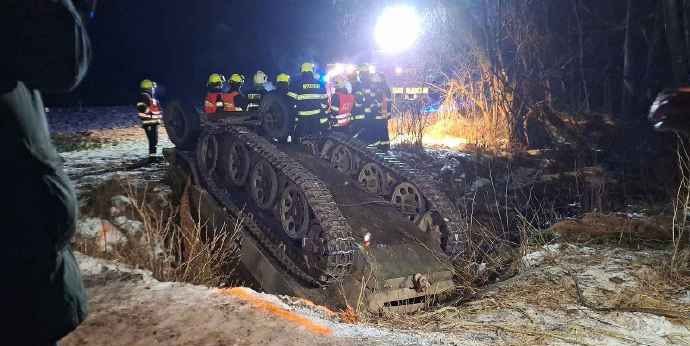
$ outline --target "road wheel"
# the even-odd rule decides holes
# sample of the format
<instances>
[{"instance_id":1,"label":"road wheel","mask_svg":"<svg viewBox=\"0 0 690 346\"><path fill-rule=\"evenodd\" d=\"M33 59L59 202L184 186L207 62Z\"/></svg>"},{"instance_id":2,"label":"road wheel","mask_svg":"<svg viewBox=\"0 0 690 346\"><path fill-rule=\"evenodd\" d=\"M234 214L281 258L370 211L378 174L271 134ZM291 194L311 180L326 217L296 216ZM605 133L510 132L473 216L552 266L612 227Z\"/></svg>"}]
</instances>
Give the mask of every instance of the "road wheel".
<instances>
[{"instance_id":1,"label":"road wheel","mask_svg":"<svg viewBox=\"0 0 690 346\"><path fill-rule=\"evenodd\" d=\"M276 140L280 142L285 142L294 123L294 115L292 114L290 105L285 95L277 93L268 93L262 98L261 107L261 113L262 123L261 127L264 135L270 139Z\"/></svg>"},{"instance_id":2,"label":"road wheel","mask_svg":"<svg viewBox=\"0 0 690 346\"><path fill-rule=\"evenodd\" d=\"M200 131L200 115L191 107L184 107L180 101L172 101L165 105L163 111L163 120L166 131L170 139L177 148L185 150L192 150L197 143Z\"/></svg>"},{"instance_id":3,"label":"road wheel","mask_svg":"<svg viewBox=\"0 0 690 346\"><path fill-rule=\"evenodd\" d=\"M279 206L279 212L283 229L288 236L292 239L302 239L306 235L310 225L310 217L309 206L303 192L293 184L289 184L282 194Z\"/></svg>"},{"instance_id":4,"label":"road wheel","mask_svg":"<svg viewBox=\"0 0 690 346\"><path fill-rule=\"evenodd\" d=\"M260 160L253 168L250 177L250 191L253 200L260 209L266 210L270 210L273 206L276 200L278 192L278 181L276 172L270 164L265 160Z\"/></svg>"},{"instance_id":5,"label":"road wheel","mask_svg":"<svg viewBox=\"0 0 690 346\"><path fill-rule=\"evenodd\" d=\"M394 188L391 198L391 203L411 221L417 223L426 211L426 203L423 197L417 188L413 184L406 182L402 182Z\"/></svg>"}]
</instances>

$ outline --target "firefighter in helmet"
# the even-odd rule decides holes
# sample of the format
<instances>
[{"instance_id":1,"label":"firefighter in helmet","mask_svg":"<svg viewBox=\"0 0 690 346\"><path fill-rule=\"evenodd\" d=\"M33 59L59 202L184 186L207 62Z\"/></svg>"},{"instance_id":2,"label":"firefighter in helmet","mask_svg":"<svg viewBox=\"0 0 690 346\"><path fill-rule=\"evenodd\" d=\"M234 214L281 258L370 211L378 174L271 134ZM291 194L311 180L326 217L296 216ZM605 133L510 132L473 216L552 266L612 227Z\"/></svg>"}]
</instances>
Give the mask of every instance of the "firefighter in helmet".
<instances>
[{"instance_id":1,"label":"firefighter in helmet","mask_svg":"<svg viewBox=\"0 0 690 346\"><path fill-rule=\"evenodd\" d=\"M204 113L208 114L212 114L222 109L223 105L222 95L224 91L225 87L225 79L223 75L216 73L212 73L209 77L206 85L207 89L206 97L204 103Z\"/></svg>"},{"instance_id":2,"label":"firefighter in helmet","mask_svg":"<svg viewBox=\"0 0 690 346\"><path fill-rule=\"evenodd\" d=\"M260 107L262 98L267 93L266 85L268 82L268 77L263 71L259 70L253 75L253 86L247 94L247 111L258 111Z\"/></svg>"},{"instance_id":3,"label":"firefighter in helmet","mask_svg":"<svg viewBox=\"0 0 690 346\"><path fill-rule=\"evenodd\" d=\"M328 117L326 113L328 106L326 90L322 83L314 77L314 63L307 62L302 64L300 77L291 83L287 95L293 100L296 112L296 125L295 134L299 139L313 135L317 135L326 129L328 125Z\"/></svg>"},{"instance_id":4,"label":"firefighter in helmet","mask_svg":"<svg viewBox=\"0 0 690 346\"><path fill-rule=\"evenodd\" d=\"M372 87L371 76L372 67L368 64L362 64L357 67L357 76L355 81L352 86L352 91L355 98L355 104L353 116L353 121L351 128L353 135L362 141L368 144L375 142L373 134L370 129L375 110L378 106L378 99Z\"/></svg>"},{"instance_id":5,"label":"firefighter in helmet","mask_svg":"<svg viewBox=\"0 0 690 346\"><path fill-rule=\"evenodd\" d=\"M244 84L245 80L245 76L238 73L233 73L228 80L228 91L223 95L224 109L225 112L237 112L247 110L247 105L248 103L246 97L241 93L241 88Z\"/></svg>"},{"instance_id":6,"label":"firefighter in helmet","mask_svg":"<svg viewBox=\"0 0 690 346\"><path fill-rule=\"evenodd\" d=\"M391 93L384 76L380 73L376 72L371 75L371 86L373 97L377 98L374 103L372 101L370 118L371 144L375 145L384 149L389 149L390 145L389 141L388 126L388 122L390 117L391 97Z\"/></svg>"},{"instance_id":7,"label":"firefighter in helmet","mask_svg":"<svg viewBox=\"0 0 690 346\"><path fill-rule=\"evenodd\" d=\"M161 116L162 114L159 102L155 96L156 83L148 79L143 79L140 84L140 95L137 104L138 115L147 136L149 148L149 156L151 157L155 155L157 150L158 134L158 127L161 122Z\"/></svg>"},{"instance_id":8,"label":"firefighter in helmet","mask_svg":"<svg viewBox=\"0 0 690 346\"><path fill-rule=\"evenodd\" d=\"M276 76L276 90L286 93L289 91L290 80L290 76L285 73L281 73Z\"/></svg>"},{"instance_id":9,"label":"firefighter in helmet","mask_svg":"<svg viewBox=\"0 0 690 346\"><path fill-rule=\"evenodd\" d=\"M335 80L335 91L331 97L330 107L331 123L334 128L340 129L344 129L348 127L352 119L352 112L355 102L355 97L349 91L347 85L348 82L345 76L337 76Z\"/></svg>"}]
</instances>

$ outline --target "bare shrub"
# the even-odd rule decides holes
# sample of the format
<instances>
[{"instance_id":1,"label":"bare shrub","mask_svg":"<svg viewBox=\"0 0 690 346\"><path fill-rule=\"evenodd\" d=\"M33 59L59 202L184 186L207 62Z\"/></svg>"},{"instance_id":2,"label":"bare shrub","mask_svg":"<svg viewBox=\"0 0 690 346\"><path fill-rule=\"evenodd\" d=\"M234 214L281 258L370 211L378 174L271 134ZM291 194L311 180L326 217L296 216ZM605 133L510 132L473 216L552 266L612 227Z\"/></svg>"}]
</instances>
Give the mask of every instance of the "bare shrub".
<instances>
[{"instance_id":1,"label":"bare shrub","mask_svg":"<svg viewBox=\"0 0 690 346\"><path fill-rule=\"evenodd\" d=\"M672 240L673 246L673 253L670 262L670 267L672 272L678 271L683 267L687 270L689 266L687 256L682 256L682 250L687 247L688 229L688 218L690 215L690 155L688 152L688 140L678 135L677 155L678 167L680 174L680 180L675 198L673 202L673 236Z\"/></svg>"},{"instance_id":2,"label":"bare shrub","mask_svg":"<svg viewBox=\"0 0 690 346\"><path fill-rule=\"evenodd\" d=\"M514 99L513 91L508 84L506 76L496 73L490 66L479 59L471 59L463 64L457 66L454 74L450 79L444 91L445 97L443 105L438 115L438 122L429 130L442 134L465 138L467 142L490 149L509 149L514 128L512 112Z\"/></svg>"},{"instance_id":3,"label":"bare shrub","mask_svg":"<svg viewBox=\"0 0 690 346\"><path fill-rule=\"evenodd\" d=\"M221 286L229 283L237 266L239 258L239 243L243 222L242 218L235 220L234 224L223 224L216 228L203 218L200 210L191 211L187 184L179 206L168 205L164 208L153 202L148 188L137 188L132 184L122 182L123 193L132 201L128 211L128 216L143 223L142 231L138 235L128 234L126 244L122 246L116 246L110 251L106 252L101 248L93 248L85 254L113 259L143 269L150 270L155 278L162 281L173 281L212 286ZM103 196L102 199L108 199L112 196ZM89 248L80 247L85 251Z\"/></svg>"},{"instance_id":4,"label":"bare shrub","mask_svg":"<svg viewBox=\"0 0 690 346\"><path fill-rule=\"evenodd\" d=\"M423 148L423 141L426 129L434 121L433 117L421 112L419 109L409 109L397 113L389 122L389 132L393 141L401 148L406 149L419 150Z\"/></svg>"}]
</instances>

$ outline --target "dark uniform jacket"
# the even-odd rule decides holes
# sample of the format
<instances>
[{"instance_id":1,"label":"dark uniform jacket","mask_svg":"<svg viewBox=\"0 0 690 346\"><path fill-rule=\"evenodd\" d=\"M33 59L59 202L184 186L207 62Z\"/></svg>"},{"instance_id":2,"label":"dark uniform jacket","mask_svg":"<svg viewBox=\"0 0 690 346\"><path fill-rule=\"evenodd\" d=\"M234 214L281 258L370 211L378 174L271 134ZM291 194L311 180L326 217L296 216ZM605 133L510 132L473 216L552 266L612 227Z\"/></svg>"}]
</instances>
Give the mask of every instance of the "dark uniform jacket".
<instances>
[{"instance_id":1,"label":"dark uniform jacket","mask_svg":"<svg viewBox=\"0 0 690 346\"><path fill-rule=\"evenodd\" d=\"M353 118L356 120L375 118L380 110L380 97L377 93L376 90L370 81L359 81L353 84L353 93L356 101L355 105L356 113Z\"/></svg>"},{"instance_id":2,"label":"dark uniform jacket","mask_svg":"<svg viewBox=\"0 0 690 346\"><path fill-rule=\"evenodd\" d=\"M45 344L59 339L75 328L86 317L86 298L78 267L69 245L75 230L77 207L75 192L62 168L62 163L50 139L40 91L66 91L75 87L85 74L89 58L87 36L78 15L70 0L5 0L0 5L0 38L4 48L0 60L0 164L3 168L3 197L0 206L2 217L0 260L1 265L0 308L4 317L0 327L1 344Z\"/></svg>"},{"instance_id":3,"label":"dark uniform jacket","mask_svg":"<svg viewBox=\"0 0 690 346\"><path fill-rule=\"evenodd\" d=\"M293 99L297 113L296 114L298 118L323 118L326 110L328 106L327 95L326 91L322 83L314 78L311 73L303 73L299 79L293 81L290 85L288 96Z\"/></svg>"},{"instance_id":4,"label":"dark uniform jacket","mask_svg":"<svg viewBox=\"0 0 690 346\"><path fill-rule=\"evenodd\" d=\"M262 98L267 92L264 86L255 86L247 92L246 96L247 102L247 111L258 111L260 107Z\"/></svg>"}]
</instances>

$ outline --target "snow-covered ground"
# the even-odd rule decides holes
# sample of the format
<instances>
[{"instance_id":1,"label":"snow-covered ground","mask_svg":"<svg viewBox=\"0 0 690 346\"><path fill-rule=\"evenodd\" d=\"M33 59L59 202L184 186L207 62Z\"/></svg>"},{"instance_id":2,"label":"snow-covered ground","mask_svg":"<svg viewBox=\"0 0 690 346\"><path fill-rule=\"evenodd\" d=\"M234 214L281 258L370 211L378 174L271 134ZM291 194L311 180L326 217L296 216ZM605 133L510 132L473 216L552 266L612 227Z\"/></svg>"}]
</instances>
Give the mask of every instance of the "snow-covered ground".
<instances>
[{"instance_id":1,"label":"snow-covered ground","mask_svg":"<svg viewBox=\"0 0 690 346\"><path fill-rule=\"evenodd\" d=\"M108 138L107 142L93 149L67 152L61 154L64 160L64 168L66 172L75 183L78 192L82 193L94 188L99 184L115 175L135 181L159 183L166 166L162 160L152 163L148 162L148 143L143 130L140 126L135 109L130 107L98 107L71 110L65 109L57 109L47 112L51 133L69 134L88 133L89 137ZM171 143L164 128L160 125L159 130L158 156L162 156L162 149L172 147Z\"/></svg>"},{"instance_id":2,"label":"snow-covered ground","mask_svg":"<svg viewBox=\"0 0 690 346\"><path fill-rule=\"evenodd\" d=\"M147 272L104 260L78 255L88 292L91 312L87 321L61 343L65 345L495 345L509 344L530 345L690 345L690 289L667 278L662 259L669 253L661 250L634 250L604 246L592 247L557 244L535 249L522 258L517 275L509 280L491 285L476 294L472 300L457 306L448 306L407 316L370 316L358 324L342 323L338 314L295 298L261 294L245 288L221 289L157 281ZM51 128L55 131L74 133L88 131L112 137L112 141L96 149L63 153L66 170L82 195L115 175L130 177L149 184L160 184L165 168L164 162L148 163L146 141L143 131L137 126L135 114L130 108L88 109L80 113L54 111L49 114ZM172 146L161 128L161 145L165 147Z\"/></svg>"}]
</instances>

